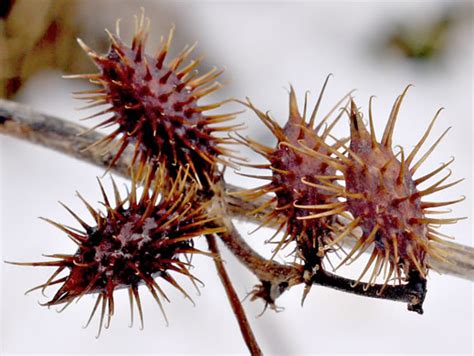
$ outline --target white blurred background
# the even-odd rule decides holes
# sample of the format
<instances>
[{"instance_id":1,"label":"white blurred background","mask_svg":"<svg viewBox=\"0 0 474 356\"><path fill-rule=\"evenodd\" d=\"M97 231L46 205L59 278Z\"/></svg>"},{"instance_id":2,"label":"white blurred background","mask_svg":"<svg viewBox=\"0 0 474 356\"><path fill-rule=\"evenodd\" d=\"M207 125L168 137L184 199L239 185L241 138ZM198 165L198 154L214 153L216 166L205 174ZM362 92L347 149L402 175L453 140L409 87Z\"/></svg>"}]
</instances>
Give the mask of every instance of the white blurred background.
<instances>
[{"instance_id":1,"label":"white blurred background","mask_svg":"<svg viewBox=\"0 0 474 356\"><path fill-rule=\"evenodd\" d=\"M270 110L274 118L283 125L288 115L288 90L291 82L302 105L305 90L310 90L313 104L327 73L333 73L321 107L321 115L351 89L356 88L355 99L365 113L370 95L376 95L374 109L376 131L381 134L394 100L407 84L413 84L401 109L393 141L408 150L418 141L437 109L442 106L446 108L430 139L431 144L448 126L454 127L420 171L420 176L454 156L453 179L465 177L464 183L438 194L436 201L466 195L467 200L453 207L452 216L468 216L468 220L444 228L443 232L456 237L457 242L472 246L472 195L473 31L472 2L449 1L391 2L310 2L300 3L266 2L256 3L238 2L79 1L79 21L89 27L83 36L88 43L105 27L114 29L116 17L122 17L122 36L129 41L135 13L144 5L152 23L149 53L153 53L161 35L166 34L171 24L176 23L177 37L173 49L177 52L187 43L199 42L197 53L205 55L204 71L213 65L227 68L223 78L225 90L205 100L214 101L231 96L242 99L248 96L263 111ZM87 296L60 314L36 304L46 300L39 292L24 296L24 291L47 280L53 271L47 269L1 265L1 351L5 353L84 353L243 354L248 353L210 258L195 258L195 274L207 284L199 298L188 282L183 282L198 304L194 307L172 288L166 290L173 302L165 306L171 322L167 328L156 304L145 288L141 289L145 319L145 330L129 329L128 297L125 291L116 292L116 312L111 327L96 340L97 319L88 329L80 329L89 316L95 297ZM285 310L279 314L269 310L258 319L263 303L245 301L244 306L262 348L266 354L400 353L405 354L473 354L473 288L471 282L431 272L423 316L408 312L404 304L363 298L315 286L301 308L302 286L294 288L276 301ZM36 218L41 215L68 224L73 220L56 201L62 201L85 216L86 211L74 195L76 189L92 202L100 199L95 176L103 175L103 169L73 159L49 150L10 138L0 136L0 231L2 260L29 261L42 260L41 253L74 253L74 246L62 233ZM82 104L71 98L70 92L87 88L87 83L61 79L61 72L50 70L39 73L24 86L14 99L44 112L76 122L88 113L74 110ZM431 53L411 59L389 40L399 33L401 26L423 44L423 35L447 17L449 24L443 33L441 45ZM227 266L239 295L243 298L258 281L222 247ZM248 111L238 118L247 124L245 134L270 145L272 137L254 115ZM261 244L272 232L261 230L246 239L269 257L270 251ZM228 182L244 186L256 186L262 182L239 177L228 170ZM337 126L336 137L348 135L348 124L345 120ZM245 236L254 227L248 224L237 224ZM359 264L343 272L353 276L361 268ZM240 109L237 105L230 105L222 111ZM245 151L252 161L260 158ZM46 295L53 296L53 288Z\"/></svg>"}]
</instances>

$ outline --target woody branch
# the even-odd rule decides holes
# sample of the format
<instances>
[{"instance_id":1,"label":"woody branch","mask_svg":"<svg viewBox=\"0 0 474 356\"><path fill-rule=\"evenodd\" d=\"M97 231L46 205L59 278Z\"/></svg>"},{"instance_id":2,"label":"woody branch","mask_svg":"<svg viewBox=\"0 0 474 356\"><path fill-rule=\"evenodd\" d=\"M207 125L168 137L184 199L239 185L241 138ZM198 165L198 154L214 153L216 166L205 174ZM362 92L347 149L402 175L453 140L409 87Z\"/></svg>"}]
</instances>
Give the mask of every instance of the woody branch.
<instances>
[{"instance_id":1,"label":"woody branch","mask_svg":"<svg viewBox=\"0 0 474 356\"><path fill-rule=\"evenodd\" d=\"M85 127L57 118L37 112L24 105L0 99L0 133L44 146L98 166L107 168L115 155L114 151L104 154L99 147L86 148L103 137L100 133L93 131L87 132ZM258 278L263 282L268 282L273 285L282 285L286 288L302 283L301 272L297 267L290 265L284 265L264 258L251 248L240 235L232 222L232 218L258 224L267 211L261 211L258 215L249 216L246 212L254 210L268 197L251 203L243 201L234 195L225 194L225 192L237 192L241 188L222 182L223 186L216 198L225 212L222 223L227 226L227 233L221 234L221 239L235 256ZM419 302L415 286L387 286L381 294L378 285L371 288L362 283L355 288L351 287L351 281L328 272L322 272L314 283L351 293L372 297L388 299L408 303L410 307ZM430 265L439 272L465 279L474 280L474 248L454 243L437 246L451 256L449 262L437 260L430 260ZM132 155L130 150L126 150L111 169L112 173L129 178L129 165ZM344 244L353 245L355 241L348 239Z\"/></svg>"}]
</instances>

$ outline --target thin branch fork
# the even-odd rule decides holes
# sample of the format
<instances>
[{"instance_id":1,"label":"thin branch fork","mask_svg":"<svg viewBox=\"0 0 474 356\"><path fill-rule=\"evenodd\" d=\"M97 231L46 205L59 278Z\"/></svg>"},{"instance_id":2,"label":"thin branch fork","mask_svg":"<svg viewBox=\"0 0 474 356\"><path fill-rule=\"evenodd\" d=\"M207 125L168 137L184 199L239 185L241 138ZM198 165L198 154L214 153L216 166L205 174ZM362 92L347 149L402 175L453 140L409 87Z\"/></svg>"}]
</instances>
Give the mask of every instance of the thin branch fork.
<instances>
[{"instance_id":1,"label":"thin branch fork","mask_svg":"<svg viewBox=\"0 0 474 356\"><path fill-rule=\"evenodd\" d=\"M103 154L101 147L87 148L104 136L96 132L89 132L82 126L37 112L21 104L0 99L0 133L18 138L50 148L98 166L108 168L114 156L114 152ZM228 228L227 233L219 234L222 240L234 255L261 281L286 288L302 283L301 272L297 266L291 265L284 265L266 259L253 250L240 235L232 223L232 218L259 224L265 211L255 216L248 216L247 212L255 209L261 202L248 203L226 193L240 190L240 188L226 184L222 186L216 201L226 213L221 222ZM388 286L380 293L381 286L369 287L362 283L353 289L351 281L327 272L321 272L313 283L352 293L372 297L388 299L408 303L409 307L416 309L422 298L418 291L420 286ZM429 261L430 265L439 272L474 281L474 248L454 243L438 246L450 256L449 262L433 260ZM129 177L128 167L133 153L128 149L110 170L115 173L125 177ZM354 243L348 240L349 245Z\"/></svg>"}]
</instances>

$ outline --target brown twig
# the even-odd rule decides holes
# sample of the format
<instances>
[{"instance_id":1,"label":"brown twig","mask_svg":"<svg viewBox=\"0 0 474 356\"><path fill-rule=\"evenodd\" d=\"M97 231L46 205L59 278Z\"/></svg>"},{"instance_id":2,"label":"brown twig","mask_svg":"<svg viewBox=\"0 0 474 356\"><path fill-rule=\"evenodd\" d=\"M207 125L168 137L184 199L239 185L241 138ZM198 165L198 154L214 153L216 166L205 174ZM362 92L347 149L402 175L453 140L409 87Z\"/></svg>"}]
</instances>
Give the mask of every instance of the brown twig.
<instances>
[{"instance_id":1,"label":"brown twig","mask_svg":"<svg viewBox=\"0 0 474 356\"><path fill-rule=\"evenodd\" d=\"M222 240L235 256L253 273L261 280L263 289L267 288L260 297L266 301L274 304L276 298L286 290L296 285L303 283L302 274L304 270L299 266L282 265L274 261L267 260L250 248L235 227L223 218L223 223L227 225L227 232L219 234ZM354 286L354 281L325 271L319 271L315 276L313 280L314 284L361 296L401 302L408 304L408 309L423 314L422 306L426 292L426 288L425 281L421 281L415 278L411 278L409 285L395 286L380 286L382 285L369 286L365 283L360 283ZM276 295L272 296L272 290L278 291Z\"/></svg>"},{"instance_id":2,"label":"brown twig","mask_svg":"<svg viewBox=\"0 0 474 356\"><path fill-rule=\"evenodd\" d=\"M437 248L446 252L449 257L449 262L429 257L428 264L436 271L443 274L449 275L468 280L474 281L474 248L456 243L446 241L442 244L436 242L432 242ZM241 191L241 188L227 183L226 187L227 195L226 193L227 210L230 216L241 221L249 222L257 224L260 224L261 218L267 214L272 208L271 206L266 209L261 210L255 215L249 215L248 212L254 210L263 205L268 198L261 198L253 202L243 201L232 194ZM343 247L351 248L357 243L355 239L346 238L343 243Z\"/></svg>"},{"instance_id":3,"label":"brown twig","mask_svg":"<svg viewBox=\"0 0 474 356\"><path fill-rule=\"evenodd\" d=\"M239 324L240 329L247 346L252 355L261 355L263 354L257 342L249 323L239 298L225 269L215 237L212 235L206 235L206 238L210 251L215 255L214 260L217 272L226 292L233 311Z\"/></svg>"},{"instance_id":4,"label":"brown twig","mask_svg":"<svg viewBox=\"0 0 474 356\"><path fill-rule=\"evenodd\" d=\"M65 154L101 167L108 167L114 156L113 152L103 154L101 147L86 148L104 136L95 131L87 132L85 127L54 117L40 113L24 105L11 101L0 99L0 133L1 133L47 147ZM128 168L131 158L131 153L129 149L113 167L112 171L122 176L129 177Z\"/></svg>"}]
</instances>

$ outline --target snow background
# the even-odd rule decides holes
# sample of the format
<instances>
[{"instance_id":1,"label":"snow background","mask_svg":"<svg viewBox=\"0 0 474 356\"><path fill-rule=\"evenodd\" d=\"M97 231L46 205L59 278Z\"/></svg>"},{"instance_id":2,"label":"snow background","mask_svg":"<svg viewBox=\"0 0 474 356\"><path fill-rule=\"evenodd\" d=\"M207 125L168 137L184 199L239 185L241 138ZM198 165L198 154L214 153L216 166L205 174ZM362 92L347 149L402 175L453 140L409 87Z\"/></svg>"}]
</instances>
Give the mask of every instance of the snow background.
<instances>
[{"instance_id":1,"label":"snow background","mask_svg":"<svg viewBox=\"0 0 474 356\"><path fill-rule=\"evenodd\" d=\"M366 113L369 95L377 95L374 104L375 127L380 136L394 100L407 84L413 84L402 106L393 141L407 149L415 145L440 105L446 108L432 133L430 143L449 126L454 127L423 167L422 175L454 156L453 180L465 176L465 182L437 195L438 200L466 195L466 201L453 207L453 216L468 216L468 220L443 228L443 232L455 236L458 243L472 245L472 177L473 27L471 2L315 2L295 3L117 1L83 1L85 18L91 29L114 28L115 18L122 17L122 31L125 38L130 38L133 16L143 4L152 20L152 35L149 53L153 53L160 34L166 34L171 22L177 23L176 52L186 43L200 41L196 53L206 55L205 69L214 64L227 69L224 77L225 89L207 100L211 102L230 96L241 98L249 97L262 111L271 110L273 117L283 124L288 116L288 87L293 84L301 105L306 90L310 90L313 104L327 73L333 73L319 113L324 113L351 88L358 88L354 98ZM109 328L96 340L97 316L87 330L79 328L89 316L95 297L87 296L60 314L37 305L37 301L46 301L38 292L23 297L24 291L47 280L52 271L46 268L24 268L1 264L1 323L0 350L5 353L80 353L247 354L246 348L211 260L196 257L194 273L207 284L199 298L188 281L182 282L198 304L194 307L172 288L165 288L173 303L165 305L171 326L166 327L157 305L145 288L141 288L146 330L129 329L128 295L124 290L116 292L116 313ZM268 311L258 319L263 303L245 301L244 306L264 354L400 353L473 354L473 288L471 282L431 272L423 316L408 312L404 304L363 298L315 286L301 309L302 286L297 286L276 302L286 310L280 313ZM93 177L103 175L103 169L70 158L50 150L0 136L0 244L2 260L41 261L41 253L72 253L75 247L61 232L36 218L42 216L70 224L72 219L56 200L62 201L86 217L86 211L73 193L77 190L92 202L100 200L98 185ZM385 34L396 22L427 23L453 4L459 6L467 19L450 30L446 55L429 63L417 63L376 48ZM70 93L87 87L84 82L61 79L59 71L48 71L39 74L24 87L16 99L44 112L77 122L88 113L75 111L81 104L72 99ZM240 296L245 297L257 280L228 253L224 252L228 269ZM238 118L247 124L246 134L271 145L271 137L255 115L248 111ZM262 230L247 239L252 245L270 255L261 245L270 232ZM261 182L239 177L229 171L228 182L245 186L255 186ZM347 136L348 126L346 120L337 126L336 136ZM360 270L362 262L344 272L350 275ZM252 229L250 224L238 224L243 234ZM230 105L222 111L240 108L236 105ZM112 188L107 177L105 186Z\"/></svg>"}]
</instances>

